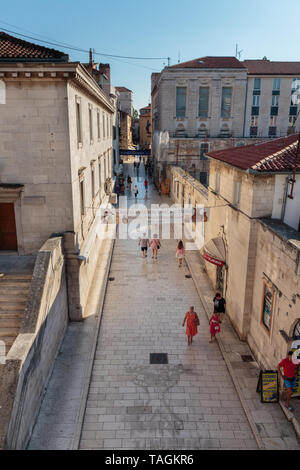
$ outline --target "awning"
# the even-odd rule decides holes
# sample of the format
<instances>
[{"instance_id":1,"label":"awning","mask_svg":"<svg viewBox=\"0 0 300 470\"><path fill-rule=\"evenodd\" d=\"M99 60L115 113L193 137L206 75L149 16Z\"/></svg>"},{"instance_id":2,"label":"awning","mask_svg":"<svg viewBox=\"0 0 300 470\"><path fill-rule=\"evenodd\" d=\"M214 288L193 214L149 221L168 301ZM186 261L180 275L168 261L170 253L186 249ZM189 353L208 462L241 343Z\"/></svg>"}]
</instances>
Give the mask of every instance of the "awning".
<instances>
[{"instance_id":1,"label":"awning","mask_svg":"<svg viewBox=\"0 0 300 470\"><path fill-rule=\"evenodd\" d=\"M222 267L225 263L226 256L225 253L225 247L223 239L221 237L217 237L212 239L207 243L204 245L202 253L202 257L207 261L218 266Z\"/></svg>"}]
</instances>

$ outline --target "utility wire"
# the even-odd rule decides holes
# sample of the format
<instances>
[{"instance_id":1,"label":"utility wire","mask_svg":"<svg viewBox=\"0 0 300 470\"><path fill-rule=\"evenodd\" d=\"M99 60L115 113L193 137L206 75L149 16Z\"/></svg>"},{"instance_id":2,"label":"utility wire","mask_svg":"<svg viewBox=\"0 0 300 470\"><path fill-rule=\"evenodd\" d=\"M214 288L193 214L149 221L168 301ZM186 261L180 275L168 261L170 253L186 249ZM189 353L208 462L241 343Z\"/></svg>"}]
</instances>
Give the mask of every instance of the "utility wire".
<instances>
[{"instance_id":1,"label":"utility wire","mask_svg":"<svg viewBox=\"0 0 300 470\"><path fill-rule=\"evenodd\" d=\"M82 49L75 46L67 45L64 44L59 42L52 42L55 40L48 41L40 39L39 38L27 35L14 31L5 28L1 28L6 32L16 34L23 37L33 40L41 42L58 47L63 47L79 52L89 53L89 50ZM94 54L97 55L108 57L117 58L132 59L137 60L165 60L169 58L167 57L145 57L127 56L111 54L104 53L95 51ZM1 23L5 23L3 22L1 21ZM34 34L36 33L32 33L30 34Z\"/></svg>"}]
</instances>

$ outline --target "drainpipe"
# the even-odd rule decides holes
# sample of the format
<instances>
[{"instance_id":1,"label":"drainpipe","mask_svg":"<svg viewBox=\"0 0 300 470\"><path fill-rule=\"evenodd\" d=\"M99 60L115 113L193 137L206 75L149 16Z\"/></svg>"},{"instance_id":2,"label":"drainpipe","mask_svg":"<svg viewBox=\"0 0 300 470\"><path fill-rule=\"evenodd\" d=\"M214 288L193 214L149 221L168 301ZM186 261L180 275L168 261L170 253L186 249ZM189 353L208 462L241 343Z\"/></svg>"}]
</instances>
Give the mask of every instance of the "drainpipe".
<instances>
[{"instance_id":1,"label":"drainpipe","mask_svg":"<svg viewBox=\"0 0 300 470\"><path fill-rule=\"evenodd\" d=\"M285 213L287 198L289 179L287 176L285 182L284 194L283 201L282 205L281 216L280 220L283 222Z\"/></svg>"},{"instance_id":2,"label":"drainpipe","mask_svg":"<svg viewBox=\"0 0 300 470\"><path fill-rule=\"evenodd\" d=\"M246 117L247 103L248 87L248 77L247 75L246 85L246 89L245 104L244 115L243 132L243 137L245 137L245 131Z\"/></svg>"}]
</instances>

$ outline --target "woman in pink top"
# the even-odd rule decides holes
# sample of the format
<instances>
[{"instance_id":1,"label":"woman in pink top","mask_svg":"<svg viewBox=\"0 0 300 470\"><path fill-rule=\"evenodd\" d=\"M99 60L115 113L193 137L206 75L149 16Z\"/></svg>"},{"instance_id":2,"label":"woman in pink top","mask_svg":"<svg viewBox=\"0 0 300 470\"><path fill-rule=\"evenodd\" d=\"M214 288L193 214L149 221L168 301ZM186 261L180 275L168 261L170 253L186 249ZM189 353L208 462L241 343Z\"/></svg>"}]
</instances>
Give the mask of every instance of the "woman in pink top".
<instances>
[{"instance_id":1,"label":"woman in pink top","mask_svg":"<svg viewBox=\"0 0 300 470\"><path fill-rule=\"evenodd\" d=\"M161 245L160 240L161 239L157 238L157 234L154 234L154 238L150 241L150 245L152 249L152 258L153 258L157 259L158 249L159 249Z\"/></svg>"},{"instance_id":2,"label":"woman in pink top","mask_svg":"<svg viewBox=\"0 0 300 470\"><path fill-rule=\"evenodd\" d=\"M176 255L176 256L178 259L178 266L181 267L182 265L182 260L184 256L184 246L182 240L180 240L177 246Z\"/></svg>"}]
</instances>

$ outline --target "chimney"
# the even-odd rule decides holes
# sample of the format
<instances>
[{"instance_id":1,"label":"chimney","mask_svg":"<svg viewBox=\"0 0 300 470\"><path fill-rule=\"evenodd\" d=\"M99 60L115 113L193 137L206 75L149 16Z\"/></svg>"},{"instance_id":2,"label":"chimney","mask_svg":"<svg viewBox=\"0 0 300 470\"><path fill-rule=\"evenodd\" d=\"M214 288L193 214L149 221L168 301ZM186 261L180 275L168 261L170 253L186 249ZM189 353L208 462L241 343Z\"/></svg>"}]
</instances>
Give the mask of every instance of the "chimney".
<instances>
[{"instance_id":1,"label":"chimney","mask_svg":"<svg viewBox=\"0 0 300 470\"><path fill-rule=\"evenodd\" d=\"M89 51L89 63L91 67L93 64L93 55L92 48L90 48Z\"/></svg>"},{"instance_id":2,"label":"chimney","mask_svg":"<svg viewBox=\"0 0 300 470\"><path fill-rule=\"evenodd\" d=\"M100 79L100 84L104 92L108 95L110 94L111 84L110 68L110 64L104 64L100 63L99 65Z\"/></svg>"}]
</instances>

